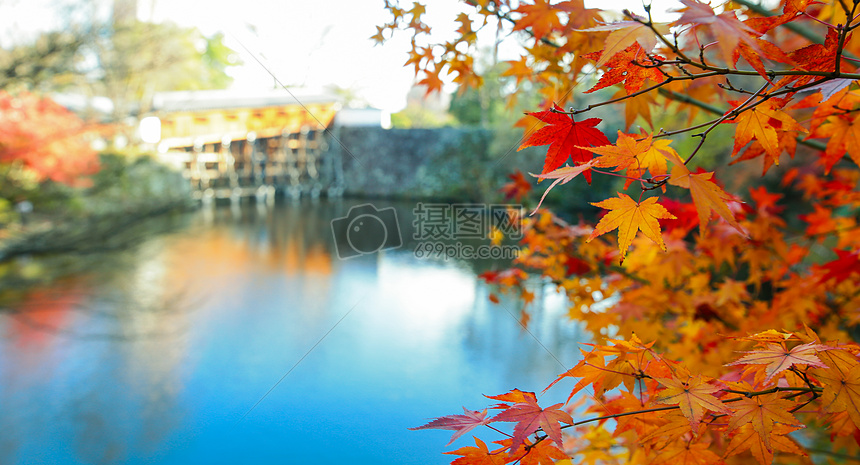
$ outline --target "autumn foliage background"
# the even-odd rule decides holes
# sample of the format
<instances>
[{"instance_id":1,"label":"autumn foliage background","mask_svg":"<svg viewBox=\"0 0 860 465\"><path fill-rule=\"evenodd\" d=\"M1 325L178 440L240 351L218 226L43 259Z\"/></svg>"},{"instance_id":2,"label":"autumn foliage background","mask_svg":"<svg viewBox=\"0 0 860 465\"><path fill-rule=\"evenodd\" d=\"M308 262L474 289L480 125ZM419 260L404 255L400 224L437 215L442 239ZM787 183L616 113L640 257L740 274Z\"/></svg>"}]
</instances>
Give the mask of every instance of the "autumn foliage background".
<instances>
[{"instance_id":1,"label":"autumn foliage background","mask_svg":"<svg viewBox=\"0 0 860 465\"><path fill-rule=\"evenodd\" d=\"M548 146L544 166L511 167L536 172L549 189L606 175L624 178L623 192L594 204L605 212L596 223L566 221L541 207L524 220L523 252L512 268L483 275L500 292L521 298L523 325L529 321L530 283L537 279L554 283L570 299L569 317L585 323L595 343L583 345L581 362L547 385L565 385L571 392L566 404L541 405L540 394L515 390L488 398L487 404L440 417L416 429L453 429L453 439L474 432L474 443L449 452L455 464L645 463L838 463L860 459L860 330L860 193L860 90L857 85L860 42L854 35L860 12L857 2L788 0L769 10L747 1L714 4L680 0L673 20L660 24L646 7L614 14L584 7L582 2L478 0L464 2L456 39L442 44L428 43L423 4L401 5L385 0L392 20L376 29L378 42L404 30L414 36L408 62L431 92L440 90L446 73L463 86L481 86L475 63L477 29L503 23L527 38L521 59L508 62L507 76L538 89L544 102L517 124L527 129L521 147ZM728 166L699 166L726 126L733 130ZM598 114L605 109L625 113L626 130L604 134ZM566 108L577 95L613 87L614 95L582 108ZM503 190L509 198L524 199L533 184L519 172ZM757 186L738 191L725 190L723 180L762 176ZM482 440L480 427L504 434L505 440Z\"/></svg>"}]
</instances>

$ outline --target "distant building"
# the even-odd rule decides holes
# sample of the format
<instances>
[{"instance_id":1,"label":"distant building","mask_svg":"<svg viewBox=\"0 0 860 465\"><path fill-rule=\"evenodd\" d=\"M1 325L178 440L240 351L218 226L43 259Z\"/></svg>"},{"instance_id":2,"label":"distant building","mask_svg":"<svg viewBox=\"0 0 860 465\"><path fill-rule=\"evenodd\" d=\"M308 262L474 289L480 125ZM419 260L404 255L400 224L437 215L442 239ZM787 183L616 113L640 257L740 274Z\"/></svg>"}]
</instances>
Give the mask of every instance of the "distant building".
<instances>
[{"instance_id":1,"label":"distant building","mask_svg":"<svg viewBox=\"0 0 860 465\"><path fill-rule=\"evenodd\" d=\"M389 112L374 108L343 108L336 115L333 122L335 125L343 127L381 127L387 129L391 127L391 116Z\"/></svg>"},{"instance_id":2,"label":"distant building","mask_svg":"<svg viewBox=\"0 0 860 465\"><path fill-rule=\"evenodd\" d=\"M245 93L228 90L191 91L158 93L154 96L151 116L160 117L162 145L167 148L188 147L201 143L205 144L218 143L224 140L243 140L252 132L256 138L276 137L286 133L296 132L304 128L318 130L329 125L340 108L339 98L331 94L309 92L298 89L291 89L259 93Z\"/></svg>"}]
</instances>

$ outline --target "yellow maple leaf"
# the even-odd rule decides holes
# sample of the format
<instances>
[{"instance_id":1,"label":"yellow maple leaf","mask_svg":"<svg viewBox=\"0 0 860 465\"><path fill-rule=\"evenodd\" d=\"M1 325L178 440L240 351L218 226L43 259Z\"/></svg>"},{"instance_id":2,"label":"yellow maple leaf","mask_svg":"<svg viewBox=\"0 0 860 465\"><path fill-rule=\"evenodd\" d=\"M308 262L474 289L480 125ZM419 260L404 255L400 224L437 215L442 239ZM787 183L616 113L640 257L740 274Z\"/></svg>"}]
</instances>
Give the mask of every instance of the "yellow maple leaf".
<instances>
[{"instance_id":1,"label":"yellow maple leaf","mask_svg":"<svg viewBox=\"0 0 860 465\"><path fill-rule=\"evenodd\" d=\"M625 184L625 190L637 178L641 177L646 171L651 173L651 177L667 175L667 159L674 159L678 154L670 146L671 140L659 140L655 142L649 133L644 139L639 140L633 135L629 135L619 131L616 143L612 145L593 147L579 147L601 156L595 160L595 167L613 167L615 172L626 168L628 178Z\"/></svg>"},{"instance_id":2,"label":"yellow maple leaf","mask_svg":"<svg viewBox=\"0 0 860 465\"><path fill-rule=\"evenodd\" d=\"M618 229L618 240L622 263L632 241L636 234L640 230L650 239L661 247L665 251L666 247L663 241L661 230L657 219L677 219L658 203L656 197L647 198L639 204L623 193L618 193L618 197L607 199L601 202L591 204L598 207L610 210L599 222L586 242L615 229Z\"/></svg>"}]
</instances>

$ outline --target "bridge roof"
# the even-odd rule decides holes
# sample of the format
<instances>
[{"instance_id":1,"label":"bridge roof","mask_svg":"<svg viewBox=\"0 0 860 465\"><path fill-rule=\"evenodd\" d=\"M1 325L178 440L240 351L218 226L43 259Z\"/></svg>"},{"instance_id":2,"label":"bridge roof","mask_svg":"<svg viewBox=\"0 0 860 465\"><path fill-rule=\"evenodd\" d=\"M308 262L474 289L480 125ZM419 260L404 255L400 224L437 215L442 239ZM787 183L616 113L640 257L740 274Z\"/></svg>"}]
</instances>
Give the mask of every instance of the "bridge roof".
<instances>
[{"instance_id":1,"label":"bridge roof","mask_svg":"<svg viewBox=\"0 0 860 465\"><path fill-rule=\"evenodd\" d=\"M268 92L260 92L252 93L227 90L216 90L165 92L156 93L153 98L153 110L170 112L207 110L237 108L258 108L276 106L323 103L336 103L341 100L335 94L320 92L314 92L303 89L294 89L286 90L282 89Z\"/></svg>"}]
</instances>

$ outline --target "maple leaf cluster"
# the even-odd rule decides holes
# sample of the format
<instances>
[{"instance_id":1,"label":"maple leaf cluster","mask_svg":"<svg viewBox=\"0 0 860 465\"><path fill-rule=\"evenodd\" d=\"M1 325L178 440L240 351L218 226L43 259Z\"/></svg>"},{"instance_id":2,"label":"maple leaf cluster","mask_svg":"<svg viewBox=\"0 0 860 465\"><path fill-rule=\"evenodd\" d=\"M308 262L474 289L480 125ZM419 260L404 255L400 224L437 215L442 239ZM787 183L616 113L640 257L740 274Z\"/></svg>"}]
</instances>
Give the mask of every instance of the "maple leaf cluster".
<instances>
[{"instance_id":1,"label":"maple leaf cluster","mask_svg":"<svg viewBox=\"0 0 860 465\"><path fill-rule=\"evenodd\" d=\"M595 401L581 413L585 418L575 422L563 403L541 408L534 393L516 390L487 398L502 402L487 408L500 411L490 418L486 410L474 411L464 408L464 415L448 415L411 429L446 429L455 431L449 443L476 428L502 422L516 422L509 438L492 442L500 446L491 450L483 440L475 438L476 447L467 446L447 453L462 456L451 463L456 465L521 463L532 464L553 464L553 460L580 456L586 461L613 459L604 449L595 454L594 438L599 437L611 446L629 450L628 463L722 463L734 456L750 454L761 464L773 463L774 455L781 453L808 456L803 446L791 434L820 418L828 418L833 428L833 435L853 435L860 423L860 346L835 343L823 344L808 326L803 333L783 333L771 330L738 340L755 344L744 356L724 366L742 366L718 379L692 373L685 364L667 358L634 336L629 340L609 340L607 345L587 344L592 347L577 365L559 376L547 388L569 378L576 380L567 402L582 390L588 390ZM722 457L714 451L712 444L723 444ZM576 433L562 437L562 430L571 429ZM615 422L614 428L606 428L609 421Z\"/></svg>"},{"instance_id":2,"label":"maple leaf cluster","mask_svg":"<svg viewBox=\"0 0 860 465\"><path fill-rule=\"evenodd\" d=\"M552 283L569 299L568 317L581 322L594 338L578 364L549 385L572 384L567 403L543 407L534 394L517 391L489 398L501 402L482 410L441 417L418 429L441 428L455 431L452 441L481 427L508 435L505 440L476 443L453 451L455 464L553 463L566 460L577 463L795 463L816 454L832 458L860 456L860 191L860 42L853 33L860 25L859 3L784 0L771 11L747 0L737 0L718 7L696 0L680 0L673 21L660 24L649 15L624 11L622 21L575 0L552 3L548 0L472 0L459 17L458 37L443 44L427 44L420 3L409 9L385 2L394 19L379 29L378 41L402 28L413 32L413 48L408 62L431 91L440 89L445 70L461 85L481 84L469 58L476 52L476 31L491 22L507 26L525 42L521 59L510 61L505 75L538 87L545 102L524 118L538 129L527 133L520 147L547 146L546 159L533 178L552 181L522 228L521 253L510 268L481 275L496 288L490 298L498 302L502 293L522 303L522 322L527 324L536 286ZM625 180L617 195L592 204L604 211L598 221L571 223L542 207L547 192L570 182L590 183L594 176L613 176ZM719 131L734 132L725 154L737 177L767 176L767 182L736 192L726 187L724 169L694 166L712 149ZM625 127L616 134L608 133L593 112L609 107L625 114ZM613 96L581 108L564 108L574 96L615 88ZM507 198L528 199L528 179L518 172L504 189ZM675 126L655 129L651 116L662 109L679 116L659 122Z\"/></svg>"}]
</instances>

